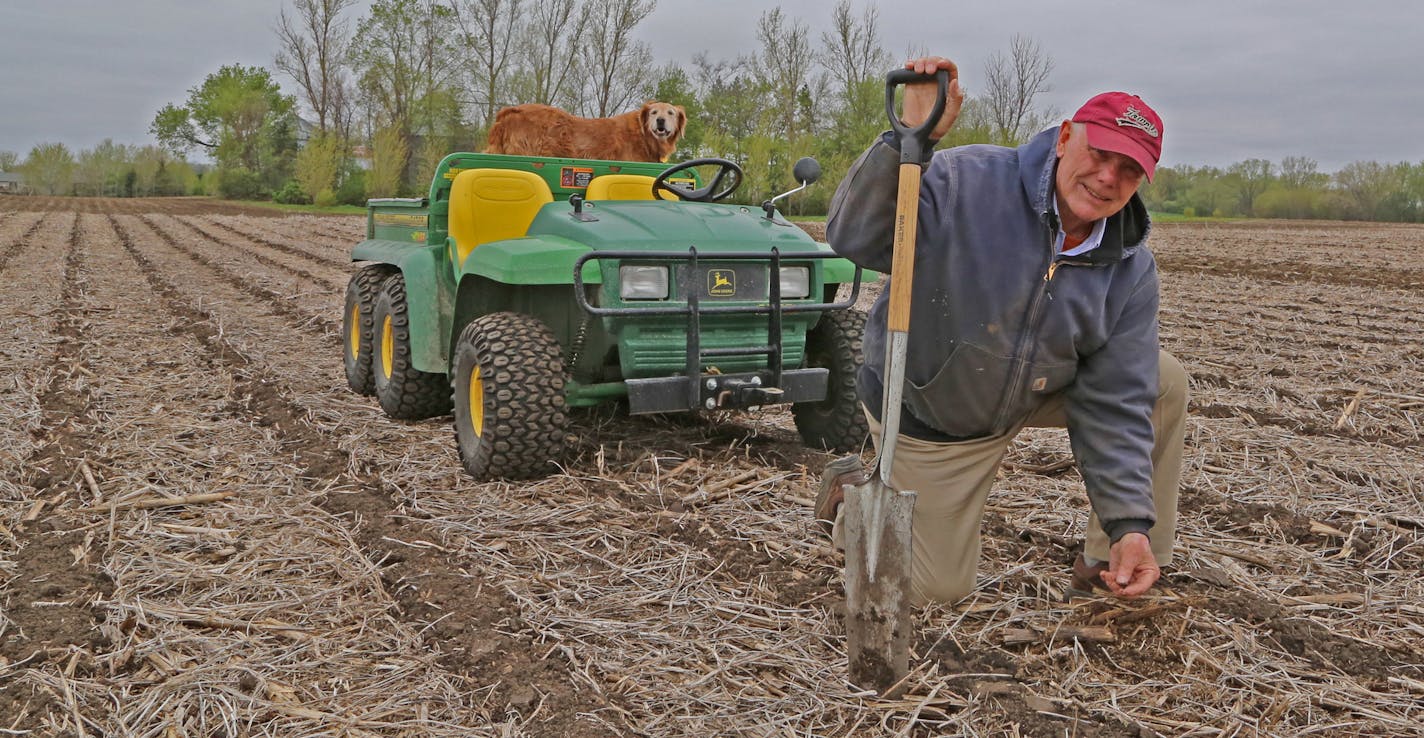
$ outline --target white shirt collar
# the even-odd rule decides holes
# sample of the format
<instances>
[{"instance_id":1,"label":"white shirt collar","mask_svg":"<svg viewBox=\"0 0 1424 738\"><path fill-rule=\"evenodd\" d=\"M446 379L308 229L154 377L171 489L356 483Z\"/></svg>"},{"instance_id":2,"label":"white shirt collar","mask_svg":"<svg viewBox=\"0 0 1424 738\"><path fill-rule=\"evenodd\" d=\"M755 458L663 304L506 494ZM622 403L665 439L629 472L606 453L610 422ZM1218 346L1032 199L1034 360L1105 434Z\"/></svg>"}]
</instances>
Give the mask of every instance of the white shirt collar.
<instances>
[{"instance_id":1,"label":"white shirt collar","mask_svg":"<svg viewBox=\"0 0 1424 738\"><path fill-rule=\"evenodd\" d=\"M1101 244L1105 229L1106 218L1101 218L1094 222L1092 232L1082 243L1067 252L1062 250L1066 237L1066 232L1062 229L1056 195L1052 199L1055 216L1059 216L1057 220L1060 224L1054 245L1055 258L1061 256L1075 256L1087 253L1096 248Z\"/></svg>"}]
</instances>

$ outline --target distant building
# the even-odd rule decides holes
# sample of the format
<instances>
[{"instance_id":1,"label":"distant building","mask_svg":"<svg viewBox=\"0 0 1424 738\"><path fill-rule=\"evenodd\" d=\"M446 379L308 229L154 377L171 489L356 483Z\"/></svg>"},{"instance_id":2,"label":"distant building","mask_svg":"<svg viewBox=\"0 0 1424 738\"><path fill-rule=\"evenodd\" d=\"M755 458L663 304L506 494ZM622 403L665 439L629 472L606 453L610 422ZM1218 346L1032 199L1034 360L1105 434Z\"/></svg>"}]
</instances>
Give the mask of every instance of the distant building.
<instances>
[{"instance_id":1,"label":"distant building","mask_svg":"<svg viewBox=\"0 0 1424 738\"><path fill-rule=\"evenodd\" d=\"M352 147L351 155L355 163L363 170L370 170L372 162L372 153L369 147L363 144L358 144Z\"/></svg>"},{"instance_id":2,"label":"distant building","mask_svg":"<svg viewBox=\"0 0 1424 738\"><path fill-rule=\"evenodd\" d=\"M0 172L0 193L13 194L28 194L28 189L24 183L24 179L21 174L13 172Z\"/></svg>"}]
</instances>

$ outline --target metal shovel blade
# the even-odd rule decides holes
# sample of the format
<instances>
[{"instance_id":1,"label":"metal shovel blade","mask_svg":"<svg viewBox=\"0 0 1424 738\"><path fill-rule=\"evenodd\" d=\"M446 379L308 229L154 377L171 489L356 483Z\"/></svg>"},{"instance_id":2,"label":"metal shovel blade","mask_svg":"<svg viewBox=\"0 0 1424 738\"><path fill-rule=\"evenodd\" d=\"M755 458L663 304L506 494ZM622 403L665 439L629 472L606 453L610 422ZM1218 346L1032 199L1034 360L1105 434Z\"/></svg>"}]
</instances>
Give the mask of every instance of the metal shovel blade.
<instances>
[{"instance_id":1,"label":"metal shovel blade","mask_svg":"<svg viewBox=\"0 0 1424 738\"><path fill-rule=\"evenodd\" d=\"M863 484L846 487L841 524L844 532L845 564L846 624L850 682L860 688L874 690L881 698L893 698L903 691L903 680L908 672L909 641L911 633L910 610L908 598L912 560L911 521L916 492L893 490L877 477Z\"/></svg>"}]
</instances>

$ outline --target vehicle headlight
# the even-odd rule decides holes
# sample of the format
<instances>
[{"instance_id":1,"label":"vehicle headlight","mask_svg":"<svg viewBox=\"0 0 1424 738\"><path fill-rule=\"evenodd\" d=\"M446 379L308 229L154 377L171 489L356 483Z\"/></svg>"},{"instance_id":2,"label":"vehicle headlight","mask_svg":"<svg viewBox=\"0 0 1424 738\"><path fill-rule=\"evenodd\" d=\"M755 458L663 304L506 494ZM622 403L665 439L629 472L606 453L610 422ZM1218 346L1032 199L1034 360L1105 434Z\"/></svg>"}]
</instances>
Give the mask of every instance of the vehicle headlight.
<instances>
[{"instance_id":1,"label":"vehicle headlight","mask_svg":"<svg viewBox=\"0 0 1424 738\"><path fill-rule=\"evenodd\" d=\"M619 272L621 297L626 300L650 299L666 299L668 295L668 269L664 266L634 265L621 265Z\"/></svg>"},{"instance_id":2,"label":"vehicle headlight","mask_svg":"<svg viewBox=\"0 0 1424 738\"><path fill-rule=\"evenodd\" d=\"M810 269L804 266L780 267L780 293L783 298L796 299L810 297Z\"/></svg>"}]
</instances>

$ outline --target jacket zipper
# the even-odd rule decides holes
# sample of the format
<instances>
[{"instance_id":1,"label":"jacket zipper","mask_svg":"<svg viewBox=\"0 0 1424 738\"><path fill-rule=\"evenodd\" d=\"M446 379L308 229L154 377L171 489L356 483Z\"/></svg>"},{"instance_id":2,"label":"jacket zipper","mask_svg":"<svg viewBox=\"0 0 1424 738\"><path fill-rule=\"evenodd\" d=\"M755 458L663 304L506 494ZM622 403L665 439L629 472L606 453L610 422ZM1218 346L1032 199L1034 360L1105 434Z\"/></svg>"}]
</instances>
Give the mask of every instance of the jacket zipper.
<instances>
[{"instance_id":1,"label":"jacket zipper","mask_svg":"<svg viewBox=\"0 0 1424 738\"><path fill-rule=\"evenodd\" d=\"M1056 235L1056 227L1048 229L1049 265L1030 305L1024 331L1015 352L1011 374L1010 383L1005 386L991 430L991 435L998 435L1006 431L1005 423L1011 400L1016 395L1028 365L1026 358L1027 349L1033 344L1038 331L1038 325L1044 296L1047 292L1052 278L1059 264L1058 260L1054 258L1053 247ZM1049 224L1054 219L1050 215Z\"/></svg>"}]
</instances>

